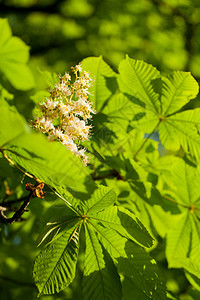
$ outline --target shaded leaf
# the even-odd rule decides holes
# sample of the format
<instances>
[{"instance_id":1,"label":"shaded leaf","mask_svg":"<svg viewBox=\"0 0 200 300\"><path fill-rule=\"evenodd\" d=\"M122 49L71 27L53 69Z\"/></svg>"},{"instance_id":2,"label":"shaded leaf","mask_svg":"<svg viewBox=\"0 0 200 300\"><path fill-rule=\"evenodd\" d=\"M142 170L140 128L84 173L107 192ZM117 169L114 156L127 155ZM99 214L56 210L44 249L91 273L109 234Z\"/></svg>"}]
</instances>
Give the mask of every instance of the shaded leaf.
<instances>
[{"instance_id":1,"label":"shaded leaf","mask_svg":"<svg viewBox=\"0 0 200 300\"><path fill-rule=\"evenodd\" d=\"M157 300L166 299L165 285L157 267L155 260L151 259L150 257L140 246L129 240L128 240L120 235L115 231L107 228L102 227L98 229L98 234L101 241L105 248L108 252L113 258L116 265L119 273L129 278L139 290L143 291L149 298Z\"/></svg>"},{"instance_id":2,"label":"shaded leaf","mask_svg":"<svg viewBox=\"0 0 200 300\"><path fill-rule=\"evenodd\" d=\"M83 289L84 299L91 300L115 300L120 299L121 294L120 290L121 290L120 284L119 277L115 268L111 263L107 266L108 260L106 264L105 257L103 253L102 248L97 238L92 226L89 224L85 226L86 243L85 260L84 270L83 285Z\"/></svg>"},{"instance_id":3,"label":"shaded leaf","mask_svg":"<svg viewBox=\"0 0 200 300\"><path fill-rule=\"evenodd\" d=\"M77 230L73 227L52 243L48 245L45 249L40 252L35 261L33 273L34 279L39 291L39 295L50 294L58 293L71 283L75 276L76 264L77 263L78 249L79 244L78 243L79 235Z\"/></svg>"}]
</instances>

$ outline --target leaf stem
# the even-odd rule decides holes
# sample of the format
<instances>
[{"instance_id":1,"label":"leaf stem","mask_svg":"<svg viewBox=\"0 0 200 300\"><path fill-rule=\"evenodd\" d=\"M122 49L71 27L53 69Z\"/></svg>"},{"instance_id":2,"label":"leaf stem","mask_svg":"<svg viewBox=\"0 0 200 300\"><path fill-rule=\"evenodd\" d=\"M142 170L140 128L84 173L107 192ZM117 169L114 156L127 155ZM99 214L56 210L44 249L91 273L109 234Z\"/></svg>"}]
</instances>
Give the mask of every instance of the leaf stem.
<instances>
[{"instance_id":1,"label":"leaf stem","mask_svg":"<svg viewBox=\"0 0 200 300\"><path fill-rule=\"evenodd\" d=\"M190 207L181 203L180 203L176 201L172 198L166 195L160 195L167 200L169 200L169 201L174 203L185 208L188 208L189 210Z\"/></svg>"},{"instance_id":2,"label":"leaf stem","mask_svg":"<svg viewBox=\"0 0 200 300\"><path fill-rule=\"evenodd\" d=\"M41 180L40 180L34 176L28 173L15 164L7 155L4 151L7 149L1 149L1 151L4 157L9 163L20 171L25 175L31 178L36 180L37 182L41 182ZM49 186L46 184L54 193L55 194L61 199L66 202L69 207L70 205L70 208L80 216L82 215L78 212L79 211L75 209L70 202L69 202L64 198L60 195L54 190ZM3 219L7 218L4 215ZM6 223L8 223L7 220ZM2 215L2 210L1 213Z\"/></svg>"},{"instance_id":3,"label":"leaf stem","mask_svg":"<svg viewBox=\"0 0 200 300\"><path fill-rule=\"evenodd\" d=\"M38 179L32 175L28 173L15 164L7 155L5 152L5 149L1 149L1 151L5 159L13 166L20 171L25 175L31 178L36 180L37 182L38 180Z\"/></svg>"},{"instance_id":4,"label":"leaf stem","mask_svg":"<svg viewBox=\"0 0 200 300\"><path fill-rule=\"evenodd\" d=\"M62 200L66 203L67 203L68 206L76 213L80 216L82 216L80 212L75 208L72 206L72 204L63 197L57 192L49 186L47 185L53 192L55 195L56 195Z\"/></svg>"}]
</instances>

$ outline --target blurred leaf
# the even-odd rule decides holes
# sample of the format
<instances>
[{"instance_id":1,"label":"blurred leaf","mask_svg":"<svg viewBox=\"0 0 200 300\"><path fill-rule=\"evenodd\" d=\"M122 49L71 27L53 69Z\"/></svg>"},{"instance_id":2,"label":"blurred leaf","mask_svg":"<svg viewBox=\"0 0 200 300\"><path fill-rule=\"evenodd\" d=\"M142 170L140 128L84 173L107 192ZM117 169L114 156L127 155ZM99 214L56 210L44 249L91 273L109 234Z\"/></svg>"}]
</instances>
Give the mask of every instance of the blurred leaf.
<instances>
[{"instance_id":1,"label":"blurred leaf","mask_svg":"<svg viewBox=\"0 0 200 300\"><path fill-rule=\"evenodd\" d=\"M28 90L34 87L34 80L31 72L28 66L26 65L28 61L29 57L29 49L23 41L17 37L13 37L7 20L5 19L0 19L0 54L1 58L0 67L0 71L4 73L7 78L16 89L24 90Z\"/></svg>"}]
</instances>

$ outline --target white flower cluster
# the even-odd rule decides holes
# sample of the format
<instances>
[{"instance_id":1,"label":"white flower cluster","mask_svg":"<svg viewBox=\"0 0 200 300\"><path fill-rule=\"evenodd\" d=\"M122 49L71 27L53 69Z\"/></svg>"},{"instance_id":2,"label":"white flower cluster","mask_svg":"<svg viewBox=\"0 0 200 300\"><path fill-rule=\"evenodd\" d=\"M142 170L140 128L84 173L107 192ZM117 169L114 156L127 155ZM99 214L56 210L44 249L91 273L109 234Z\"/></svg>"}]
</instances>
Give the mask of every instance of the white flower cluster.
<instances>
[{"instance_id":1,"label":"white flower cluster","mask_svg":"<svg viewBox=\"0 0 200 300\"><path fill-rule=\"evenodd\" d=\"M89 160L85 154L86 149L80 146L80 142L89 139L91 126L87 124L89 120L95 112L92 107L92 103L88 99L88 89L91 84L91 79L88 72L84 71L82 76L78 76L82 69L80 64L71 68L75 76L74 82L72 82L70 74L68 73L61 77L59 84L56 84L53 89L49 90L50 94L50 98L39 104L41 115L36 117L34 121L32 121L32 127L41 132L47 135L48 138L52 141L61 141L70 151L81 159L86 165Z\"/></svg>"}]
</instances>

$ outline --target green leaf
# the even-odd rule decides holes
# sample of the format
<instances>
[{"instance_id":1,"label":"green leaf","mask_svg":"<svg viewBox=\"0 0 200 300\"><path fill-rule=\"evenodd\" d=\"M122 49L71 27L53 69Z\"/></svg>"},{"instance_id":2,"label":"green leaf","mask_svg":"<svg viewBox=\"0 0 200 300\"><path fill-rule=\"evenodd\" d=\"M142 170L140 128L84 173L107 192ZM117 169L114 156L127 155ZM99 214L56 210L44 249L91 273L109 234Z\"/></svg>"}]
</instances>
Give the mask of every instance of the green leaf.
<instances>
[{"instance_id":1,"label":"green leaf","mask_svg":"<svg viewBox=\"0 0 200 300\"><path fill-rule=\"evenodd\" d=\"M199 260L192 259L187 257L183 258L177 257L177 260L183 268L197 277L200 278L200 267Z\"/></svg>"},{"instance_id":2,"label":"green leaf","mask_svg":"<svg viewBox=\"0 0 200 300\"><path fill-rule=\"evenodd\" d=\"M190 219L188 212L183 213L185 214L180 214L180 215L176 224L168 231L167 236L166 255L169 265L170 269L172 267L180 268L181 266L177 259L178 258L182 258L182 259L186 258L189 251L190 241L191 228Z\"/></svg>"},{"instance_id":3,"label":"green leaf","mask_svg":"<svg viewBox=\"0 0 200 300\"><path fill-rule=\"evenodd\" d=\"M112 122L114 126L112 127L116 126L117 127L115 131L116 133L120 128L121 127L126 130L128 124L133 118L137 111L137 109L136 105L131 102L124 94L121 93L113 95L109 100L108 103L103 110L103 112L109 119L109 123Z\"/></svg>"},{"instance_id":4,"label":"green leaf","mask_svg":"<svg viewBox=\"0 0 200 300\"><path fill-rule=\"evenodd\" d=\"M24 118L20 115L19 114L14 106L9 106L4 100L0 100L0 117L1 115L0 122L0 147L1 147L6 144L17 138L21 135L28 132L31 132L31 128L27 125Z\"/></svg>"},{"instance_id":5,"label":"green leaf","mask_svg":"<svg viewBox=\"0 0 200 300\"><path fill-rule=\"evenodd\" d=\"M162 90L162 95L161 99L162 105L162 115L166 116L171 114L177 111L187 103L190 101L188 100L195 98L198 93L199 89L198 83L196 81L189 72L184 72L176 71L171 74L165 78L162 78L163 85Z\"/></svg>"},{"instance_id":6,"label":"green leaf","mask_svg":"<svg viewBox=\"0 0 200 300\"><path fill-rule=\"evenodd\" d=\"M176 200L179 204L182 204L189 208L192 204L193 203L196 207L195 203L196 201L200 196L200 192L198 188L199 185L200 175L197 168L186 163L182 159L178 158L177 157L173 164L174 165L170 167L170 173L167 173L167 178L165 175L164 179L169 186L166 193Z\"/></svg>"},{"instance_id":7,"label":"green leaf","mask_svg":"<svg viewBox=\"0 0 200 300\"><path fill-rule=\"evenodd\" d=\"M28 61L29 57L29 47L20 39L16 37L12 37L12 33L7 20L5 19L0 19L0 55L1 59L0 64L0 70L4 73L7 78L16 89L24 90L28 90L34 87L34 80L31 72L28 66L26 65Z\"/></svg>"},{"instance_id":8,"label":"green leaf","mask_svg":"<svg viewBox=\"0 0 200 300\"><path fill-rule=\"evenodd\" d=\"M131 281L128 277L124 277L123 279L122 286L122 300L139 300L137 299L145 300L149 300L149 298L144 292L140 290L135 286L134 285L133 281Z\"/></svg>"},{"instance_id":9,"label":"green leaf","mask_svg":"<svg viewBox=\"0 0 200 300\"><path fill-rule=\"evenodd\" d=\"M165 194L170 196L174 202L178 205L180 210L179 215L176 216L176 223L170 229L167 234L166 256L168 260L170 267L179 267L184 266L180 264L181 260L184 264L184 260L187 258L194 260L200 264L199 256L200 246L200 235L199 212L199 197L200 199L199 183L200 177L199 170L193 166L186 164L182 159L177 159L172 169L171 175L164 180L168 184L168 189L166 189Z\"/></svg>"},{"instance_id":10,"label":"green leaf","mask_svg":"<svg viewBox=\"0 0 200 300\"><path fill-rule=\"evenodd\" d=\"M135 127L136 126L145 133L151 134L157 130L158 130L161 143L167 150L178 151L182 145L185 152L189 154L198 161L200 160L200 140L199 129L200 109L195 109L174 114L176 112L197 95L199 88L197 83L190 73L184 72L174 72L166 78L161 79L158 71L153 67L141 61L131 59L128 57L120 63L119 70L120 75L118 79L120 90L128 97L130 101L137 103L139 109L135 116L131 121L131 125ZM136 100L129 98L134 96ZM136 115L140 115L139 119Z\"/></svg>"},{"instance_id":11,"label":"green leaf","mask_svg":"<svg viewBox=\"0 0 200 300\"><path fill-rule=\"evenodd\" d=\"M89 171L81 161L59 142L51 142L42 134L34 132L16 110L6 103L0 106L0 111L1 115L0 122L0 146L4 145L8 157L12 159L14 163L19 165L26 171L32 174L37 178L53 187L58 188L58 186L63 186L66 191L66 187L70 188L70 192L74 192L78 196L79 191L86 195L88 192L93 193L95 186L90 176ZM61 193L61 188L58 189Z\"/></svg>"},{"instance_id":12,"label":"green leaf","mask_svg":"<svg viewBox=\"0 0 200 300\"><path fill-rule=\"evenodd\" d=\"M200 268L200 259L199 255L200 249L200 224L199 219L196 215L195 212L194 214L196 208L197 211L198 209L199 208L195 207L195 203L194 206L194 213L191 209L191 228L192 226L191 233L191 242L189 256L193 261L194 259ZM199 203L199 198L198 201Z\"/></svg>"},{"instance_id":13,"label":"green leaf","mask_svg":"<svg viewBox=\"0 0 200 300\"><path fill-rule=\"evenodd\" d=\"M59 83L59 77L54 71L53 73L45 70L43 70L38 67L37 70L38 68L38 70L44 78L45 81L48 86L49 87L54 88L54 85Z\"/></svg>"},{"instance_id":14,"label":"green leaf","mask_svg":"<svg viewBox=\"0 0 200 300\"><path fill-rule=\"evenodd\" d=\"M61 186L70 188L70 192L74 193L78 197L79 192L86 194L90 191L91 194L95 187L95 186L89 174L89 171L82 162L60 143L58 142L50 142L44 135L37 133L19 136L17 140L12 141L11 145L7 145L8 152L6 151L7 155L17 164L24 168L24 170L32 174L45 183L57 189L58 186ZM58 190L62 193L61 189Z\"/></svg>"},{"instance_id":15,"label":"green leaf","mask_svg":"<svg viewBox=\"0 0 200 300\"><path fill-rule=\"evenodd\" d=\"M200 282L197 283L195 279L188 278L188 275L187 278L194 287L195 288L190 287L188 291L188 295L192 297L192 298L188 300L198 300L200 297Z\"/></svg>"},{"instance_id":16,"label":"green leaf","mask_svg":"<svg viewBox=\"0 0 200 300\"><path fill-rule=\"evenodd\" d=\"M96 110L99 112L107 99L108 99L116 88L116 73L103 61L102 57L91 57L84 59L82 62L82 66L83 70L90 72L90 76L94 81L92 85L89 90L90 92L90 99L93 103Z\"/></svg>"},{"instance_id":17,"label":"green leaf","mask_svg":"<svg viewBox=\"0 0 200 300\"><path fill-rule=\"evenodd\" d=\"M119 273L125 276L131 280L138 289L142 291L151 299L157 300L166 299L165 285L157 267L155 260L151 259L149 255L140 246L129 240L128 240L120 235L115 231L104 227L98 227L98 233L99 237L103 245L113 259L117 267Z\"/></svg>"},{"instance_id":18,"label":"green leaf","mask_svg":"<svg viewBox=\"0 0 200 300\"><path fill-rule=\"evenodd\" d=\"M86 205L88 207L87 214L92 215L98 212L103 210L107 207L111 206L116 200L116 194L114 190L108 187L102 186L100 186L94 193L91 199L87 200Z\"/></svg>"},{"instance_id":19,"label":"green leaf","mask_svg":"<svg viewBox=\"0 0 200 300\"><path fill-rule=\"evenodd\" d=\"M37 242L38 246L44 245L42 246L44 246L58 238L63 234L63 230L64 231L70 230L71 227L74 227L77 222L77 219L81 216L77 216L75 213L74 215L70 215L60 216L59 217L50 219L48 223L46 225L43 230L39 235L37 239Z\"/></svg>"},{"instance_id":20,"label":"green leaf","mask_svg":"<svg viewBox=\"0 0 200 300\"><path fill-rule=\"evenodd\" d=\"M196 268L195 263L196 262L193 262L192 267L193 270L192 275L190 272L186 271L185 272L186 277L187 279L190 283L196 290L198 296L197 298L193 298L193 299L197 299L198 300L200 295L200 280L199 276L200 272L199 268ZM187 259L186 261L186 270L187 268L187 267L191 268L191 264L189 260L189 264L187 264ZM197 276L194 275L196 271L197 275ZM183 263L184 265L184 262Z\"/></svg>"},{"instance_id":21,"label":"green leaf","mask_svg":"<svg viewBox=\"0 0 200 300\"><path fill-rule=\"evenodd\" d=\"M86 225L85 226L86 246L85 257L85 261L83 279L83 292L85 300L114 300L121 299L121 290L119 277L115 268L110 261L108 266L108 259L105 261L106 257L103 253L102 248L97 238L93 228L90 224Z\"/></svg>"},{"instance_id":22,"label":"green leaf","mask_svg":"<svg viewBox=\"0 0 200 300\"><path fill-rule=\"evenodd\" d=\"M121 207L113 206L115 207L110 207L101 212L97 214L96 219L106 227L112 229L116 231L123 236L137 242L138 243L146 247L151 247L153 244L153 240L152 238L146 229L134 214L125 209L126 208Z\"/></svg>"},{"instance_id":23,"label":"green leaf","mask_svg":"<svg viewBox=\"0 0 200 300\"><path fill-rule=\"evenodd\" d=\"M79 236L77 228L74 226L60 237L50 244L43 250L39 254L36 258L33 271L34 279L39 291L39 295L50 294L58 293L71 283L75 276L76 265L77 261L78 251L79 241L78 243Z\"/></svg>"},{"instance_id":24,"label":"green leaf","mask_svg":"<svg viewBox=\"0 0 200 300\"><path fill-rule=\"evenodd\" d=\"M182 112L171 116L167 118L160 124L159 129L159 134L160 140L162 144L166 149L173 150L178 150L182 146L186 153L190 153L193 156L198 160L200 160L200 136L198 132L198 128L200 125L200 108Z\"/></svg>"},{"instance_id":25,"label":"green leaf","mask_svg":"<svg viewBox=\"0 0 200 300\"><path fill-rule=\"evenodd\" d=\"M126 59L121 62L119 66L119 73L118 81L120 90L124 93L135 97L139 104L140 105L151 111L158 112L160 111L160 96L158 92L160 85L160 74L158 70L154 67L142 61L132 59L127 56L126 55Z\"/></svg>"}]
</instances>

